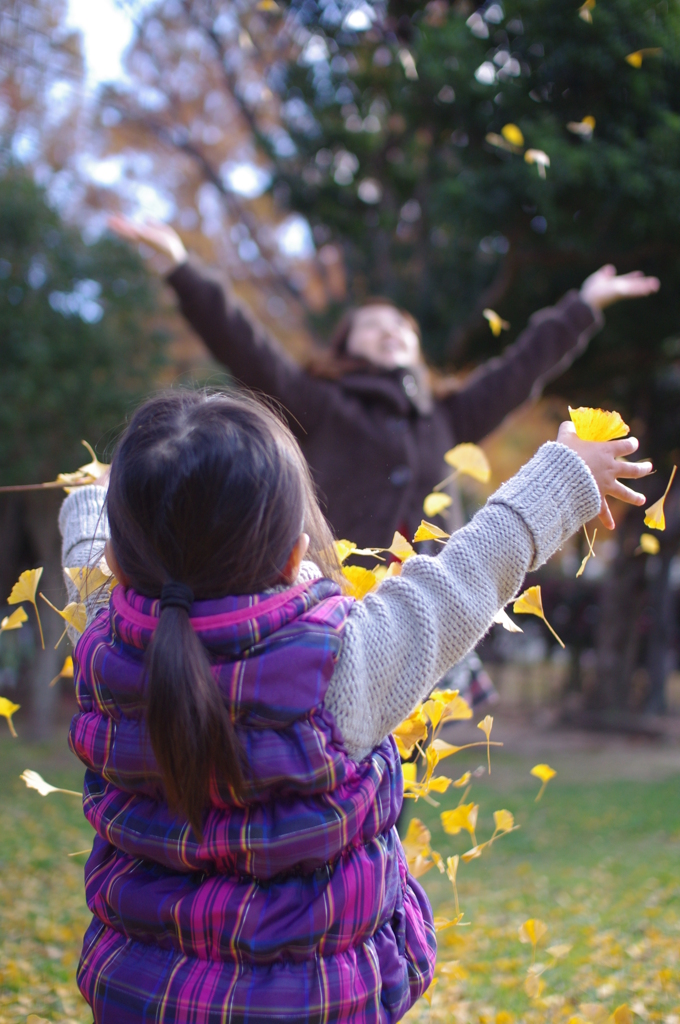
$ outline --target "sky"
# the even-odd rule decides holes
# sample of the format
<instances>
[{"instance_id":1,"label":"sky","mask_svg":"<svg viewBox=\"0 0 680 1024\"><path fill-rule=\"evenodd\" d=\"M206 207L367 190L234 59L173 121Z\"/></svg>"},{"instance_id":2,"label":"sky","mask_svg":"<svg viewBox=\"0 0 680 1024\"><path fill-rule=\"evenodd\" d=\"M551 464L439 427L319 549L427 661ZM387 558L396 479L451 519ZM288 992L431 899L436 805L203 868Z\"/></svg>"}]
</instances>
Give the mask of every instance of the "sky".
<instances>
[{"instance_id":1,"label":"sky","mask_svg":"<svg viewBox=\"0 0 680 1024\"><path fill-rule=\"evenodd\" d=\"M124 51L131 38L133 28L130 18L116 5L115 0L69 0L68 23L82 32L88 82L92 87L102 82L118 79L123 76L121 60Z\"/></svg>"}]
</instances>

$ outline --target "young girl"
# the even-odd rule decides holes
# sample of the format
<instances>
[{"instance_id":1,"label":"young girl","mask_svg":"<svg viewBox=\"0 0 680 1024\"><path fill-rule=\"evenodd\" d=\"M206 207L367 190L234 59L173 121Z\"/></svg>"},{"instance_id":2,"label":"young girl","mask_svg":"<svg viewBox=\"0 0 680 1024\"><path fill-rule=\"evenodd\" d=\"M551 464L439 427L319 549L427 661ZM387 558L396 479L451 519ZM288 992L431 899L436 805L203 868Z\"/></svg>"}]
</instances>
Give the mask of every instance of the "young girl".
<instances>
[{"instance_id":1,"label":"young girl","mask_svg":"<svg viewBox=\"0 0 680 1024\"><path fill-rule=\"evenodd\" d=\"M645 501L615 478L644 476L652 466L619 461L638 447L633 439L598 444L579 441L568 424L560 427L559 442L546 444L435 557L418 556L359 604L344 595L335 578L331 537L318 509L304 461L289 431L267 410L248 398L178 391L153 398L135 413L114 455L108 488L83 488L66 497L60 516L65 567L98 561L106 542L106 560L119 581L105 610L101 595L89 601L89 623L74 652L79 710L71 725L70 745L86 766L83 809L97 836L86 869L86 897L94 918L86 934L77 980L98 1024L393 1024L431 984L436 948L431 911L421 886L410 876L394 825L402 804L401 768L391 731L488 629L495 613L515 595L527 571L544 563L568 536L598 513L612 527L605 492L639 505Z\"/></svg>"}]
</instances>

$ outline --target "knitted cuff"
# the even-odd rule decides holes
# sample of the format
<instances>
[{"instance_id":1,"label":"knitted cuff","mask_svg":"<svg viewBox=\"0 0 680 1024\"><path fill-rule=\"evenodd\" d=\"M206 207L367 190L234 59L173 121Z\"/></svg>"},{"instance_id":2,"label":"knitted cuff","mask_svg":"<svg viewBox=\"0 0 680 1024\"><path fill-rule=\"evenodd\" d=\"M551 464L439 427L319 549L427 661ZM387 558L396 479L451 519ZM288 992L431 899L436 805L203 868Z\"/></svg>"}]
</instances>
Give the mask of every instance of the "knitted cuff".
<instances>
[{"instance_id":1,"label":"knitted cuff","mask_svg":"<svg viewBox=\"0 0 680 1024\"><path fill-rule=\"evenodd\" d=\"M513 477L491 496L489 503L506 505L522 517L534 540L534 557L529 570L534 570L550 558L566 539L599 513L601 506L601 497L595 480L586 464L573 450L557 442L548 442L541 447L533 458Z\"/></svg>"},{"instance_id":2,"label":"knitted cuff","mask_svg":"<svg viewBox=\"0 0 680 1024\"><path fill-rule=\"evenodd\" d=\"M84 542L98 542L102 545L110 536L107 516L105 511L106 489L100 486L94 485L77 488L67 496L61 507L59 515L59 527L62 537L62 565L69 565L69 555L75 546Z\"/></svg>"}]
</instances>

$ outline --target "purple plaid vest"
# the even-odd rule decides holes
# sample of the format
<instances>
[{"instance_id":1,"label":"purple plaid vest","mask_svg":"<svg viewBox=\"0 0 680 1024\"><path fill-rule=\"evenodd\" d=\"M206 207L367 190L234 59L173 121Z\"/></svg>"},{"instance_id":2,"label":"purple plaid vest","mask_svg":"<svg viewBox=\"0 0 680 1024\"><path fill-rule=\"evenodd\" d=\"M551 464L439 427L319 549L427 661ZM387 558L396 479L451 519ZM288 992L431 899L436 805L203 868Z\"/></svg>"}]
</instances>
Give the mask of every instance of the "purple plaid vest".
<instances>
[{"instance_id":1,"label":"purple plaid vest","mask_svg":"<svg viewBox=\"0 0 680 1024\"><path fill-rule=\"evenodd\" d=\"M239 806L214 779L203 840L198 842L189 824L168 809L145 725L145 651L157 622L158 602L117 586L108 613L101 613L83 635L75 651L75 678L79 709L70 728L70 746L86 766L83 809L97 836L85 870L87 903L94 916L85 938L77 980L98 1024L259 1024L275 1021L299 1024L390 1024L400 1019L431 982L436 948L430 908L421 887L409 874L395 825L402 803L402 773L394 741L387 737L360 765L350 760L324 698L335 665L351 603L330 580L317 580L273 595L233 597L194 603L191 623L211 653L216 683L231 710L245 755L247 796Z\"/></svg>"}]
</instances>

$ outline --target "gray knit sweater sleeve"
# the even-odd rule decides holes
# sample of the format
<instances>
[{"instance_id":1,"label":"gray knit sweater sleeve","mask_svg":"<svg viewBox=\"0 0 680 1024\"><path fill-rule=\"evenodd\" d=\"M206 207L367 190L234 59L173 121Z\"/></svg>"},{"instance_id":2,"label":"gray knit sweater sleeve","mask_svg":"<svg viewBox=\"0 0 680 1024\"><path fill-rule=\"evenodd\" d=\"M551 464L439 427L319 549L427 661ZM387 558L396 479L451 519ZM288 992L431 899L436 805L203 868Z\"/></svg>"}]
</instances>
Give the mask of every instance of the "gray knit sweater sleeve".
<instances>
[{"instance_id":1,"label":"gray knit sweater sleeve","mask_svg":"<svg viewBox=\"0 0 680 1024\"><path fill-rule=\"evenodd\" d=\"M63 502L59 516L59 526L62 537L62 568L95 567L102 558L105 544L109 537L109 527L105 509L106 491L104 487L94 485L74 489ZM109 591L105 588L92 594L85 600L88 626L100 609L109 603ZM64 576L69 602L79 602L78 590L65 571ZM80 635L70 625L67 632L74 646Z\"/></svg>"},{"instance_id":2,"label":"gray knit sweater sleeve","mask_svg":"<svg viewBox=\"0 0 680 1024\"><path fill-rule=\"evenodd\" d=\"M597 485L585 463L568 447L550 442L514 477L501 487L467 526L456 532L437 557L419 556L407 560L400 576L384 581L376 591L354 605L347 622L339 658L326 695L326 707L333 713L351 757L359 761L409 714L417 702L427 695L446 671L462 658L490 628L494 616L517 592L527 571L544 563L572 533L600 512L601 501Z\"/></svg>"}]
</instances>

